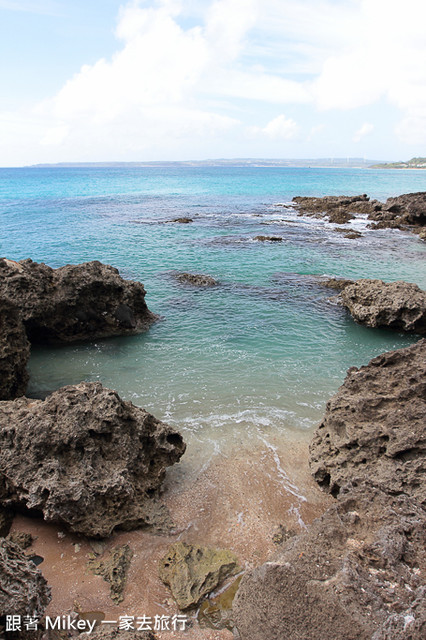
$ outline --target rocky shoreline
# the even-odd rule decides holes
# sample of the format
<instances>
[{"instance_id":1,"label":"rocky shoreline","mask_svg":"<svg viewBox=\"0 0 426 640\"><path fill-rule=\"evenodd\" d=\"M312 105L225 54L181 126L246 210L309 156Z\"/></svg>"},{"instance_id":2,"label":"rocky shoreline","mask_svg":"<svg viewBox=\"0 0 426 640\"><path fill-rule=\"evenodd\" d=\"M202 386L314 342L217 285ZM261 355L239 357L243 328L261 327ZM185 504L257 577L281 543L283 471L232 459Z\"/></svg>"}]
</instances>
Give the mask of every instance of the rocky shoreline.
<instances>
[{"instance_id":1,"label":"rocky shoreline","mask_svg":"<svg viewBox=\"0 0 426 640\"><path fill-rule=\"evenodd\" d=\"M56 344L143 332L158 318L146 307L144 285L122 279L115 268L95 262L55 269L29 261L0 260L0 536L0 632L8 614L42 617L60 602L72 616L92 615L98 597L105 615L118 617L116 606L122 601L135 617L139 601L155 607L156 616L189 611L189 629L172 635L177 639L308 640L326 637L330 640L420 640L426 631L425 486L426 340L379 356L363 367L349 369L345 382L332 399L310 445L309 464L313 478L324 493L323 497L307 477L307 446L296 448L287 474L277 459L279 448L270 444L263 452L233 451L231 458L199 475L194 485L173 467L186 450L180 433L98 383L82 383L61 388L42 401L25 397L30 344ZM343 281L338 279L321 283L339 291L339 300L359 323L422 335L426 333L426 293L411 283L370 280ZM381 204L366 197L294 198L303 215L326 215L335 224L344 224L356 214L366 214L378 227L403 228L424 236L426 194L407 194ZM143 632L98 626L88 637L163 639L171 636L168 629ZM219 285L211 276L179 272L174 276L183 284L204 287ZM217 491L223 491L231 506L226 513L218 513ZM35 564L51 553L52 560L44 565L47 581ZM26 528L28 540L12 524L12 518ZM87 605L75 604L70 593L81 594ZM198 626L200 602L205 620L210 628ZM136 576L135 561L144 566L144 577ZM142 596L139 590L149 584L155 593ZM259 242L282 240L274 236L257 236ZM67 574L68 591L61 591L61 577ZM71 557L61 541L74 548ZM8 631L8 640L20 635Z\"/></svg>"}]
</instances>

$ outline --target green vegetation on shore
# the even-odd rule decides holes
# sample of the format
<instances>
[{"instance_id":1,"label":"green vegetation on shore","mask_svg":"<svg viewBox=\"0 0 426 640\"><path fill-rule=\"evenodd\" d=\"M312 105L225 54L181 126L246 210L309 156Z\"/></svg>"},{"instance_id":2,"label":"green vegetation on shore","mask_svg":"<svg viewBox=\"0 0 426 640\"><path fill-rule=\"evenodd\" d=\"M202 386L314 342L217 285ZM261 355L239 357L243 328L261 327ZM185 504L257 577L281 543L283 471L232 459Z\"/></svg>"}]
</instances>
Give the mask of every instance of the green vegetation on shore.
<instances>
[{"instance_id":1,"label":"green vegetation on shore","mask_svg":"<svg viewBox=\"0 0 426 640\"><path fill-rule=\"evenodd\" d=\"M372 165L371 168L400 169L409 168L422 169L426 169L426 157L414 157L408 161L404 161L388 163L381 163Z\"/></svg>"}]
</instances>

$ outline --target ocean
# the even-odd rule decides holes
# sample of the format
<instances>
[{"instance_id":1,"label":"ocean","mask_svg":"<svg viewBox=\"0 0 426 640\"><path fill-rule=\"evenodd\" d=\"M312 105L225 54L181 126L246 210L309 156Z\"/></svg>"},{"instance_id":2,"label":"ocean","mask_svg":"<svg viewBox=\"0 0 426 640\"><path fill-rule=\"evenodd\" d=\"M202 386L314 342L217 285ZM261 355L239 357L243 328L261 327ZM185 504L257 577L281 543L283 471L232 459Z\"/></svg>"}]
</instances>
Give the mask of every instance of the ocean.
<instances>
[{"instance_id":1,"label":"ocean","mask_svg":"<svg viewBox=\"0 0 426 640\"><path fill-rule=\"evenodd\" d=\"M426 171L260 167L193 167L42 168L0 169L1 255L16 260L30 257L56 267L95 259L118 267L123 277L144 282L148 307L162 318L145 334L57 348L33 348L29 367L31 377L28 394L39 398L62 385L96 380L180 429L188 443L211 456L238 442L272 442L275 433L291 438L309 437L322 415L328 398L337 391L349 367L362 365L381 352L411 344L417 337L359 326L330 298L335 292L319 286L314 276L407 280L426 288L426 245L415 236L396 230L369 231L362 216L347 226L362 231L362 239L348 240L324 220L297 216L295 209L281 206L297 195L352 195L364 193L381 200L396 194L426 190ZM180 283L173 275L178 271L209 274L220 282L214 288L197 288ZM267 243L254 240L256 235L281 235L282 242ZM183 215L194 220L191 224L166 223Z\"/></svg>"}]
</instances>

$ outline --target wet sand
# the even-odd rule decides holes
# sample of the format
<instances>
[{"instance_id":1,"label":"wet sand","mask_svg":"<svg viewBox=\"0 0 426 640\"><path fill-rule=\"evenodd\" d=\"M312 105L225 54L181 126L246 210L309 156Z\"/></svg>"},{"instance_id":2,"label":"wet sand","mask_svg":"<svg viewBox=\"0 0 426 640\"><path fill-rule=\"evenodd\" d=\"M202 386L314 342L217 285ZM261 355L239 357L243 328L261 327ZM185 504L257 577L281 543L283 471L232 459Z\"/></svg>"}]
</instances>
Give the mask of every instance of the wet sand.
<instances>
[{"instance_id":1,"label":"wet sand","mask_svg":"<svg viewBox=\"0 0 426 640\"><path fill-rule=\"evenodd\" d=\"M217 453L207 463L201 459L196 447L189 447L181 462L168 471L163 498L169 509L176 528L172 534L161 535L143 530L115 533L104 542L105 552L118 545L129 544L133 553L123 600L118 606L113 603L109 594L109 586L103 579L88 570L86 564L94 547L84 536L70 534L60 526L21 516L15 518L12 530L29 532L38 537L29 551L45 558L40 567L52 590L52 600L46 612L50 617L71 612L102 612L107 620L118 620L120 616L169 616L180 613L169 591L158 578L158 563L170 544L179 540L190 543L230 549L236 553L244 570L259 565L279 549L280 543L287 535L300 532L325 510L332 499L319 491L308 470L308 444L311 434L305 433L289 438L289 433L281 435L274 432L261 437L256 446L237 442L225 453ZM195 611L188 614L190 625L185 632L171 631L155 631L159 640L170 638L193 640L232 640L231 631L199 628Z\"/></svg>"}]
</instances>

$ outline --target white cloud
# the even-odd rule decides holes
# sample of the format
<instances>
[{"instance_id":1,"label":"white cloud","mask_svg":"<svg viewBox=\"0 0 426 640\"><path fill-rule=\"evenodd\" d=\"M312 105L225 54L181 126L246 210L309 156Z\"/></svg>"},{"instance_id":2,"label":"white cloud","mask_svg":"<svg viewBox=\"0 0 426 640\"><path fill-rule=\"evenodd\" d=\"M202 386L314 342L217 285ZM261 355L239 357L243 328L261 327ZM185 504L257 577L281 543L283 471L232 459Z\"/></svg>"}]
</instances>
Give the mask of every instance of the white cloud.
<instances>
[{"instance_id":1,"label":"white cloud","mask_svg":"<svg viewBox=\"0 0 426 640\"><path fill-rule=\"evenodd\" d=\"M262 134L274 140L290 140L296 138L300 129L297 123L292 118L288 118L283 114L280 115L273 119L263 128L256 127L252 127L249 129L249 133L256 135Z\"/></svg>"},{"instance_id":2,"label":"white cloud","mask_svg":"<svg viewBox=\"0 0 426 640\"><path fill-rule=\"evenodd\" d=\"M51 153L52 160L65 160L86 154L84 159L113 158L131 151L148 159L159 153L185 156L198 145L199 155L210 155L209 147L202 146L208 140L235 137L236 141L245 139L247 129L260 142L296 138L301 126L313 136L318 111L363 109L363 118L371 118L365 110L379 101L401 110L401 120L394 133L407 144L426 143L426 49L424 35L426 8L423 0L409 0L404 5L398 0L172 0L134 0L121 8L116 26L117 50L113 56L82 67L55 95L33 108L19 113L11 130L4 126L0 134L4 148L19 136L19 126ZM287 112L290 104L302 106L296 121L282 113L262 127L267 117L263 105L274 105ZM348 145L372 132L367 122L354 134L348 117L346 140ZM0 0L0 5L28 11L29 1ZM34 4L40 11L57 6L54 0L37 0Z\"/></svg>"},{"instance_id":3,"label":"white cloud","mask_svg":"<svg viewBox=\"0 0 426 640\"><path fill-rule=\"evenodd\" d=\"M353 141L356 142L360 142L364 137L368 135L374 130L374 126L370 123L366 122L356 131L353 137Z\"/></svg>"}]
</instances>

